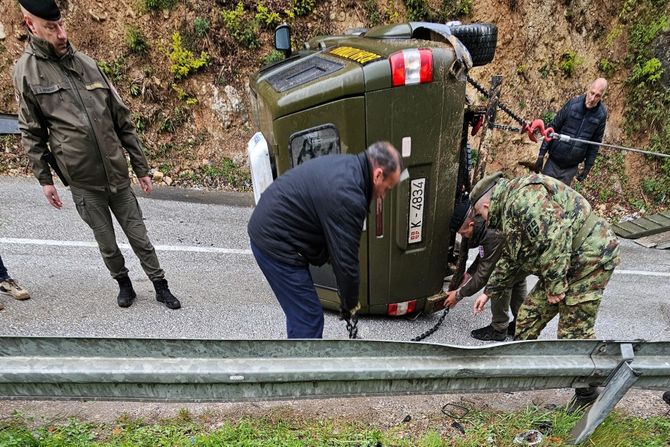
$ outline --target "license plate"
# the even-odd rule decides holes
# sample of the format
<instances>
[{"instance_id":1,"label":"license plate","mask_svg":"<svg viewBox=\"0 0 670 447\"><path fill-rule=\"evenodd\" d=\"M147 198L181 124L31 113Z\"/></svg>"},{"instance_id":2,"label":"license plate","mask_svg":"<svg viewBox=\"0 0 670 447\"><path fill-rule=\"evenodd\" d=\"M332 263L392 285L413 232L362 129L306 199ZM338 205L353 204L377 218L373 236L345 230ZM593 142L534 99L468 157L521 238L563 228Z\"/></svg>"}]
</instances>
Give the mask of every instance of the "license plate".
<instances>
[{"instance_id":1,"label":"license plate","mask_svg":"<svg viewBox=\"0 0 670 447\"><path fill-rule=\"evenodd\" d=\"M409 222L408 243L411 244L422 242L423 218L424 206L425 178L418 178L411 180L409 203Z\"/></svg>"}]
</instances>

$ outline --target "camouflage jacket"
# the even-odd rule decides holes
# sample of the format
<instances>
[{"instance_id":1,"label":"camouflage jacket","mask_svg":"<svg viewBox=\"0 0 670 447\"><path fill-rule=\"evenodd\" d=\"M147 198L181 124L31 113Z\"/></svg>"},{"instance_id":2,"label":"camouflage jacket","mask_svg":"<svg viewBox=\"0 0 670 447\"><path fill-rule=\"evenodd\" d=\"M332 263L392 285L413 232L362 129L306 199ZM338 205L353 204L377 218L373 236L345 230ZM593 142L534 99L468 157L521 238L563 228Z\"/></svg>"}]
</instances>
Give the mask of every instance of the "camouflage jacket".
<instances>
[{"instance_id":1,"label":"camouflage jacket","mask_svg":"<svg viewBox=\"0 0 670 447\"><path fill-rule=\"evenodd\" d=\"M557 295L566 292L572 278L580 277L584 271L600 268L613 269L619 262L618 241L604 219L598 218L594 228L577 249L573 250L573 240L592 212L590 204L584 197L558 180L542 175L534 174L510 180L501 179L493 189L489 211L489 227L501 231L505 239L502 255L487 285L487 291L494 299L506 288L510 287L520 275L531 274L538 276L548 294Z\"/></svg>"},{"instance_id":2,"label":"camouflage jacket","mask_svg":"<svg viewBox=\"0 0 670 447\"><path fill-rule=\"evenodd\" d=\"M128 152L133 169L138 177L147 176L149 171L148 164L132 123L131 114L109 81L98 68L94 60L70 47L64 56L58 56L52 46L44 40L31 36L23 54L18 61L13 71L13 80L19 106L19 125L22 135L22 143L32 163L34 173L41 185L53 184L52 174L44 157L49 147L66 179L71 185L90 190L108 190L114 191L130 186L128 166L123 149Z\"/></svg>"}]
</instances>

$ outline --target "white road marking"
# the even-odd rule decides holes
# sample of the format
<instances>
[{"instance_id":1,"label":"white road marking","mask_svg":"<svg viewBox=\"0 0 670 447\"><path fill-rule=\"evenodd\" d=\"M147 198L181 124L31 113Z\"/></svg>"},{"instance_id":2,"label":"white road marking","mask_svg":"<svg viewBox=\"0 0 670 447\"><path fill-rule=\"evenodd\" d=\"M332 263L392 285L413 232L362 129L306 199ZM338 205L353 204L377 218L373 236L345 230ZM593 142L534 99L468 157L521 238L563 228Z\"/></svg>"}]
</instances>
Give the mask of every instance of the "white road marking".
<instances>
[{"instance_id":1,"label":"white road marking","mask_svg":"<svg viewBox=\"0 0 670 447\"><path fill-rule=\"evenodd\" d=\"M66 247L75 247L98 248L97 242L79 241L63 241L35 239L9 238L0 238L0 244L27 245L55 246ZM242 255L252 255L251 249L237 249L218 247L184 246L165 245L154 245L156 251L196 252L205 253L229 254ZM131 249L130 245L122 242L119 247L125 249Z\"/></svg>"},{"instance_id":2,"label":"white road marking","mask_svg":"<svg viewBox=\"0 0 670 447\"><path fill-rule=\"evenodd\" d=\"M63 241L40 239L6 238L0 238L0 244L25 245L59 246L64 247L78 247L97 248L97 242L81 241ZM155 245L155 250L160 251L191 252L210 253L244 255L250 255L253 253L248 249L236 249L219 247L181 246L175 245ZM615 269L614 274L621 275L653 276L658 277L670 277L670 272L660 272L636 270L627 270ZM129 244L121 243L118 247L126 249L131 249Z\"/></svg>"}]
</instances>

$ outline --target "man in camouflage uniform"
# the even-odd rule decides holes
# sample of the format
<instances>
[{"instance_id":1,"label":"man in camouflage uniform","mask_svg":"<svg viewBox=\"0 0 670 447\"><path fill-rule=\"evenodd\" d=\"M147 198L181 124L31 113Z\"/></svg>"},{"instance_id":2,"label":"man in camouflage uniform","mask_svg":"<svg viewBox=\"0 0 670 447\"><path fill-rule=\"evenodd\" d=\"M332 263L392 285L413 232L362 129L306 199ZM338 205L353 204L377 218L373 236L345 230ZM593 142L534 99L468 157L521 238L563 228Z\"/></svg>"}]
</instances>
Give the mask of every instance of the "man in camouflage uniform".
<instances>
[{"instance_id":1,"label":"man in camouflage uniform","mask_svg":"<svg viewBox=\"0 0 670 447\"><path fill-rule=\"evenodd\" d=\"M545 175L535 174L510 180L506 180L495 174L481 180L477 187L485 191L480 199L473 206L474 215L479 215L488 221L489 228L500 231L505 239L502 255L489 279L487 289L492 299L499 299L501 293L510 286L520 273L535 275L540 279L519 309L515 340L535 339L554 316L559 315L558 338L581 339L595 338L594 325L603 293L615 267L619 264L619 242L606 221L595 214L585 198L558 180ZM583 388L576 390L576 403L590 403L598 396L595 389Z\"/></svg>"},{"instance_id":2,"label":"man in camouflage uniform","mask_svg":"<svg viewBox=\"0 0 670 447\"><path fill-rule=\"evenodd\" d=\"M457 205L452 216L450 228L454 232L458 232L461 237L458 267L450 283L445 302L446 307L453 308L464 298L474 294L485 286L497 263L502 254L504 239L498 231L485 228L486 222L479 217L475 218L468 214L471 202L467 198ZM476 339L487 341L504 341L508 335L514 336L518 311L527 294L526 280L524 275L501 294L500 298L491 303L492 319L490 325L471 331L471 336ZM465 269L469 250L478 248L478 255L467 270ZM475 304L475 312L480 313L484 306L476 306L483 299L481 295ZM473 190L470 197L475 203L478 199L477 191ZM514 319L510 322L510 310ZM486 289L483 296L486 297Z\"/></svg>"}]
</instances>

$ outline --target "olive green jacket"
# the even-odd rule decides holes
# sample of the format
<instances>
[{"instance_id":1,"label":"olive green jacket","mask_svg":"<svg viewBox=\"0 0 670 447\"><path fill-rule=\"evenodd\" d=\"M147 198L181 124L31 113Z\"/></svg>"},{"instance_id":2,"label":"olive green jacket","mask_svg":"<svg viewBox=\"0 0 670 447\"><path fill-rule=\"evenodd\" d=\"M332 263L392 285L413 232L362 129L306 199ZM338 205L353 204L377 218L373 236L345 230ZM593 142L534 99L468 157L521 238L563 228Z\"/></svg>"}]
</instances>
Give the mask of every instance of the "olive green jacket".
<instances>
[{"instance_id":1,"label":"olive green jacket","mask_svg":"<svg viewBox=\"0 0 670 447\"><path fill-rule=\"evenodd\" d=\"M52 46L44 40L31 36L23 54L17 62L13 71L13 80L19 105L19 128L22 134L22 143L32 163L34 173L41 185L53 184L52 174L44 156L50 148L66 180L72 185L83 189L114 192L129 186L129 171L123 148L128 152L133 170L138 177L148 176L149 170L148 164L131 119L131 114L110 82L98 68L94 60L69 46L67 53L59 57Z\"/></svg>"}]
</instances>

